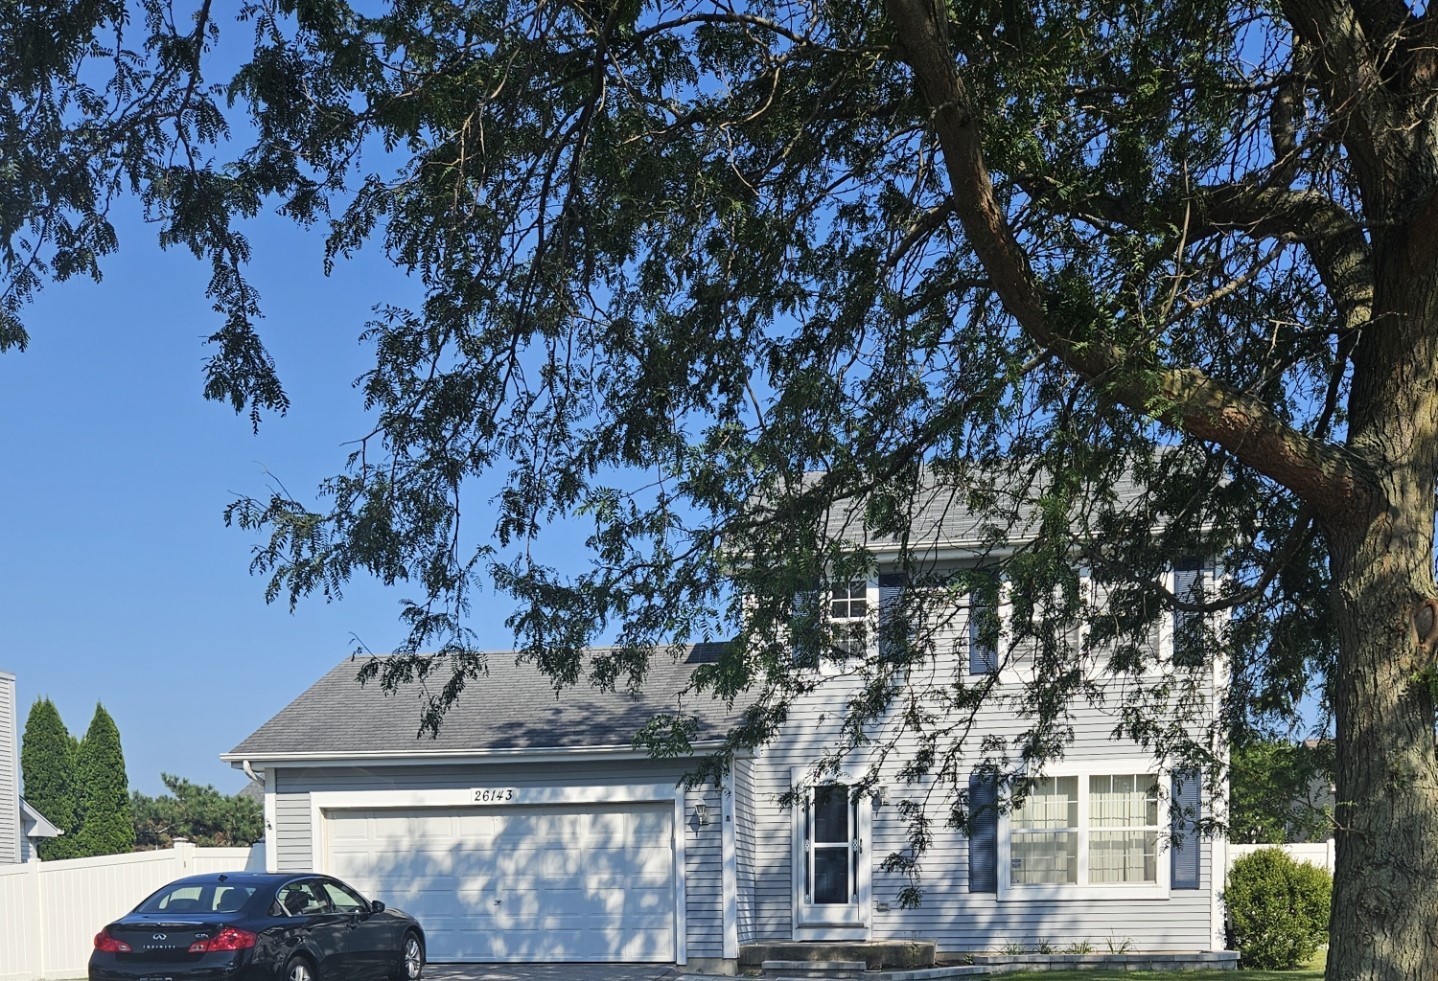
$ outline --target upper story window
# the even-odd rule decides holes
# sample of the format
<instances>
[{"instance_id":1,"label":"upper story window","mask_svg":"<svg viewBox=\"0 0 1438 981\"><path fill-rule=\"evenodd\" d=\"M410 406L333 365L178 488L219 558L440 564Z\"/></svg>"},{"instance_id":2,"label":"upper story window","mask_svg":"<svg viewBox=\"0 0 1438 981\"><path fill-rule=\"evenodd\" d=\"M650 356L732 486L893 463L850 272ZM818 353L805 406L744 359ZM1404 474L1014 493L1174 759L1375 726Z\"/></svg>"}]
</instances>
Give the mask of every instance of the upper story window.
<instances>
[{"instance_id":1,"label":"upper story window","mask_svg":"<svg viewBox=\"0 0 1438 981\"><path fill-rule=\"evenodd\" d=\"M999 654L1002 626L1000 609L1001 591L1001 582L997 574L985 574L977 578L968 596L968 650L969 670L970 674L992 674L999 670Z\"/></svg>"},{"instance_id":2,"label":"upper story window","mask_svg":"<svg viewBox=\"0 0 1438 981\"><path fill-rule=\"evenodd\" d=\"M829 607L830 624L835 649L848 656L863 655L865 646L867 622L869 612L868 583L861 581L853 581L834 586L831 592Z\"/></svg>"}]
</instances>

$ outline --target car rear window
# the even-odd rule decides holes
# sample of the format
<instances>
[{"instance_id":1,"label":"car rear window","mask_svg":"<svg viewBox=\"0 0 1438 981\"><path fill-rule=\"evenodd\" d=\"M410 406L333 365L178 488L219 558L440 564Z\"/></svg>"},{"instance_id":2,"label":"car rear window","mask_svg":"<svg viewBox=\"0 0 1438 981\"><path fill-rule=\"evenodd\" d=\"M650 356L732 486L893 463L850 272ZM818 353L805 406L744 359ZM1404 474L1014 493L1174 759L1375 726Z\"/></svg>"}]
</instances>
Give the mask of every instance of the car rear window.
<instances>
[{"instance_id":1,"label":"car rear window","mask_svg":"<svg viewBox=\"0 0 1438 981\"><path fill-rule=\"evenodd\" d=\"M141 913L191 913L238 912L255 892L254 886L223 883L204 883L179 885L165 888L146 899L136 910Z\"/></svg>"}]
</instances>

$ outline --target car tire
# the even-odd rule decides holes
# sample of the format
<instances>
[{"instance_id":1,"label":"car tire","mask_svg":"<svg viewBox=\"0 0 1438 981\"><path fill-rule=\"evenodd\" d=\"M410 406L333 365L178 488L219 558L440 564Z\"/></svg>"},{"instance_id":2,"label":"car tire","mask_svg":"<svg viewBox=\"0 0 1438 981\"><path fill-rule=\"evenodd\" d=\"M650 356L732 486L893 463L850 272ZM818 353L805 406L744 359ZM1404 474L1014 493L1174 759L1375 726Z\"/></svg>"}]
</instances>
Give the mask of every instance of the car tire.
<instances>
[{"instance_id":1,"label":"car tire","mask_svg":"<svg viewBox=\"0 0 1438 981\"><path fill-rule=\"evenodd\" d=\"M401 981L418 981L422 976L425 963L425 951L423 942L415 931L411 930L405 933L401 945L399 958L393 976Z\"/></svg>"},{"instance_id":2,"label":"car tire","mask_svg":"<svg viewBox=\"0 0 1438 981\"><path fill-rule=\"evenodd\" d=\"M311 961L305 957L297 955L290 958L285 964L283 976L284 981L317 981L317 975Z\"/></svg>"}]
</instances>

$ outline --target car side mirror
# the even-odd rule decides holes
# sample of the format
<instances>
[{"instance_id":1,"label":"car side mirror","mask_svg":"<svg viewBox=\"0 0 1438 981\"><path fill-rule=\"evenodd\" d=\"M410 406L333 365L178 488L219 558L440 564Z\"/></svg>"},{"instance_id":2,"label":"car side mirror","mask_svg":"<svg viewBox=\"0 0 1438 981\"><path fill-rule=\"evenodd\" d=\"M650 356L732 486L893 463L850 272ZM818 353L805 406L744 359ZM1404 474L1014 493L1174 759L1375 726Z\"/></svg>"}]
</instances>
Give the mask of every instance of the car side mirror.
<instances>
[{"instance_id":1,"label":"car side mirror","mask_svg":"<svg viewBox=\"0 0 1438 981\"><path fill-rule=\"evenodd\" d=\"M384 911L386 907L383 901L375 900L371 902L371 911L374 913L379 913Z\"/></svg>"}]
</instances>

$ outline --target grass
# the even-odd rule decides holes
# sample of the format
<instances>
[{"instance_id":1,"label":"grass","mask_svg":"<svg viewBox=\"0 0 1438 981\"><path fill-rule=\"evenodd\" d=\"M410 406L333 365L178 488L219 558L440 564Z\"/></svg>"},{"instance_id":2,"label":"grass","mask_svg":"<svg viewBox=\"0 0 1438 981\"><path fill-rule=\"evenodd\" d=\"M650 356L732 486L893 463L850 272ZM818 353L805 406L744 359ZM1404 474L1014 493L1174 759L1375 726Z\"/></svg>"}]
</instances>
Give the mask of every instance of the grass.
<instances>
[{"instance_id":1,"label":"grass","mask_svg":"<svg viewBox=\"0 0 1438 981\"><path fill-rule=\"evenodd\" d=\"M1322 981L1326 957L1321 950L1308 964L1294 971L1249 970L1229 971L1139 972L1116 971L1019 972L991 976L994 981Z\"/></svg>"}]
</instances>

